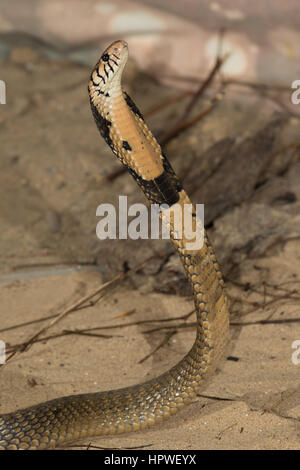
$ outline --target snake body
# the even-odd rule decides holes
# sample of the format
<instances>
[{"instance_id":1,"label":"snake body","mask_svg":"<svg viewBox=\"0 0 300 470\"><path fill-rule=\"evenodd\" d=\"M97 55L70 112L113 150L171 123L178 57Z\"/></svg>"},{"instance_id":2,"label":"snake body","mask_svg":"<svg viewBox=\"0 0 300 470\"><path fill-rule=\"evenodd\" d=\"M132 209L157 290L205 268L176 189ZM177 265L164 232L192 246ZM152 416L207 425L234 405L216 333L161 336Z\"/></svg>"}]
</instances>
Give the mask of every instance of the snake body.
<instances>
[{"instance_id":1,"label":"snake body","mask_svg":"<svg viewBox=\"0 0 300 470\"><path fill-rule=\"evenodd\" d=\"M212 248L205 232L202 247L195 249L189 249L190 237L184 233L180 239L174 227L174 217L169 217L166 222L170 230L171 239L181 259L187 278L192 286L197 317L197 328L196 339L190 351L179 363L157 378L136 386L110 391L69 396L52 400L26 409L0 416L0 449L46 449L93 436L118 434L143 429L161 422L171 416L192 400L197 391L214 369L227 341L228 335L228 304L221 271ZM151 203L166 204L176 212L190 204L192 227L200 226L201 222L173 170L144 120L140 112L131 99L121 88L121 76L128 57L128 47L124 41L116 41L107 48L92 71L88 87L92 112L98 129L114 153L126 167L142 189L145 195ZM162 219L167 215L163 212Z\"/></svg>"}]
</instances>

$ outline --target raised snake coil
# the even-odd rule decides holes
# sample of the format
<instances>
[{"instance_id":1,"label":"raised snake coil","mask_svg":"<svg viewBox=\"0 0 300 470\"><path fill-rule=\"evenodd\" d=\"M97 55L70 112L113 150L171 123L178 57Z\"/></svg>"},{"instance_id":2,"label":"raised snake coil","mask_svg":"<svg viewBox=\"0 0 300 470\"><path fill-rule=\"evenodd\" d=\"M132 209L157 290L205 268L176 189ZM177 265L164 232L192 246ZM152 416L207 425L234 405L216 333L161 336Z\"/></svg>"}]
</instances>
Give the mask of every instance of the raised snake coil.
<instances>
[{"instance_id":1,"label":"raised snake coil","mask_svg":"<svg viewBox=\"0 0 300 470\"><path fill-rule=\"evenodd\" d=\"M214 369L228 338L228 306L221 272L213 250L204 231L204 242L200 249L190 249L190 239L184 230L182 237L178 238L174 226L174 216L169 216L168 222L172 241L182 261L187 278L192 286L197 317L197 331L195 343L189 353L175 366L159 377L142 384L118 390L63 397L46 402L23 410L0 416L0 449L42 449L51 448L88 437L123 433L142 429L161 422L174 414L192 399L199 388ZM128 95L121 88L121 76L128 57L127 44L123 41L116 41L105 50L92 72L88 88L93 115L100 132L114 153L122 162L133 176L151 202L159 204L165 203L176 212L191 203L157 142L144 121L141 114ZM191 205L191 230L202 225ZM161 217L165 219L166 211Z\"/></svg>"}]
</instances>

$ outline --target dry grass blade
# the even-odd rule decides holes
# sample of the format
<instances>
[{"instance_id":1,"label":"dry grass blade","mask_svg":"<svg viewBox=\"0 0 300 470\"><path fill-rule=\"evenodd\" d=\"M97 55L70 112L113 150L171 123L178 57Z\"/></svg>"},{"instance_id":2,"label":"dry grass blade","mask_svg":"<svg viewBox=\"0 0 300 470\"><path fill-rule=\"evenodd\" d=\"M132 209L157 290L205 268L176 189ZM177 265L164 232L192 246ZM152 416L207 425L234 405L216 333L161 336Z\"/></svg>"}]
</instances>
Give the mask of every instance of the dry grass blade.
<instances>
[{"instance_id":1,"label":"dry grass blade","mask_svg":"<svg viewBox=\"0 0 300 470\"><path fill-rule=\"evenodd\" d=\"M103 284L92 292L77 301L54 318L45 326L27 340L17 347L7 358L5 364L1 364L0 367L8 363L17 352L23 352L26 350L39 339L42 334L43 334L67 316L67 315L80 309L88 307L95 304L101 298L99 297L96 301L92 300L97 296L102 295L106 290L117 282L125 278L129 271L137 271L148 262L154 258L158 256L156 255L148 258L134 267L125 270L117 275L109 281Z\"/></svg>"},{"instance_id":2,"label":"dry grass blade","mask_svg":"<svg viewBox=\"0 0 300 470\"><path fill-rule=\"evenodd\" d=\"M50 328L52 327L64 318L70 313L75 311L82 306L87 302L97 295L98 295L108 287L114 283L121 279L125 276L125 273L121 273L113 278L113 279L102 285L94 291L73 304L52 320L44 327L31 337L27 341L23 343L23 347L19 349L20 352L24 351L40 337L44 333ZM17 351L15 351L7 358L6 363L15 355Z\"/></svg>"}]
</instances>

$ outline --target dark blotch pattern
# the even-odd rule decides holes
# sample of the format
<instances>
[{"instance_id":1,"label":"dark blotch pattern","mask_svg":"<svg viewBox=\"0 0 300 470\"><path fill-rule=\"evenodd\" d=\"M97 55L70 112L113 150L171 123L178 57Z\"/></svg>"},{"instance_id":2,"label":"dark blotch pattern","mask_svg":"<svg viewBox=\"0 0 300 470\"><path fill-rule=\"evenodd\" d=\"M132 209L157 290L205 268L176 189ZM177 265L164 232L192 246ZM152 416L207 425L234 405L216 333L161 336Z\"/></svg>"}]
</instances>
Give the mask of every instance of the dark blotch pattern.
<instances>
[{"instance_id":1,"label":"dark blotch pattern","mask_svg":"<svg viewBox=\"0 0 300 470\"><path fill-rule=\"evenodd\" d=\"M122 146L125 150L131 151L132 149L127 140L126 142L124 139Z\"/></svg>"}]
</instances>

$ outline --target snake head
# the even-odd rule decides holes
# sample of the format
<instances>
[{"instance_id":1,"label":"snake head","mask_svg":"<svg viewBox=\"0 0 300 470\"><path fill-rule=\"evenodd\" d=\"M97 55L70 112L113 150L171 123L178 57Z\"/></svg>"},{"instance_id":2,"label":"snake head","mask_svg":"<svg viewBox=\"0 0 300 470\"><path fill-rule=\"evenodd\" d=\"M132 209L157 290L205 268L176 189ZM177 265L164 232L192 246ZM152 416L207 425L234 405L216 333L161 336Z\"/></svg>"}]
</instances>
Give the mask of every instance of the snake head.
<instances>
[{"instance_id":1,"label":"snake head","mask_svg":"<svg viewBox=\"0 0 300 470\"><path fill-rule=\"evenodd\" d=\"M105 50L92 71L89 84L89 91L93 101L98 97L104 96L105 97L111 96L120 91L121 75L128 58L128 47L126 42L122 40L118 40L113 43Z\"/></svg>"}]
</instances>

